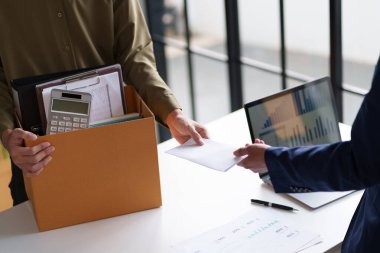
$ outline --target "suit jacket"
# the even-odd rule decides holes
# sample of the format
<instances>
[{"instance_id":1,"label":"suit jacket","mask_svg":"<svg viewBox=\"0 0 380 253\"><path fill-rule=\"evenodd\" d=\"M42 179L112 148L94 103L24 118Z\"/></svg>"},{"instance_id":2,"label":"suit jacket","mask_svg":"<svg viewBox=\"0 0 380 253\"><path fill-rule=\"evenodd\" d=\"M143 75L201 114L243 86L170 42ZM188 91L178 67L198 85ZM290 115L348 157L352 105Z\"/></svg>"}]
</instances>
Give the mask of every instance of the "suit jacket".
<instances>
[{"instance_id":1,"label":"suit jacket","mask_svg":"<svg viewBox=\"0 0 380 253\"><path fill-rule=\"evenodd\" d=\"M269 173L276 192L294 192L300 189L307 191L336 191L366 189L352 219L342 246L342 252L379 252L380 246L380 145L380 58L376 67L371 89L365 97L352 127L351 136L351 141L342 142L326 145L292 148L271 148L266 151L265 158Z\"/></svg>"}]
</instances>

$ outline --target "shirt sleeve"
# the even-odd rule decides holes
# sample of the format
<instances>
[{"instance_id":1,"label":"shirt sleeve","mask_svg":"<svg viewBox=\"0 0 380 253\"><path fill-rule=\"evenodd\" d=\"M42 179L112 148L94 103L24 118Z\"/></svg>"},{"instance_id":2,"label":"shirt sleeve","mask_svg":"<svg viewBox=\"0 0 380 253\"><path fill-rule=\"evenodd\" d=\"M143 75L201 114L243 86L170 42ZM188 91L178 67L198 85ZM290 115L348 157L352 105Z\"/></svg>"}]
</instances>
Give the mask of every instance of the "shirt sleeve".
<instances>
[{"instance_id":1,"label":"shirt sleeve","mask_svg":"<svg viewBox=\"0 0 380 253\"><path fill-rule=\"evenodd\" d=\"M352 154L352 143L349 141L346 142L336 143L328 145L321 145L309 147L287 148L271 148L266 151L265 156L266 163L269 171L270 177L276 192L293 192L295 188L304 188L313 191L341 191L359 189L365 188L365 185L359 178L358 167L355 158Z\"/></svg>"},{"instance_id":2,"label":"shirt sleeve","mask_svg":"<svg viewBox=\"0 0 380 253\"><path fill-rule=\"evenodd\" d=\"M380 117L380 65L378 61L371 89L364 99L353 125L351 133L351 141L309 147L287 148L271 148L266 151L265 158L271 180L277 192L291 192L294 187L306 187L313 191L330 191L353 190L366 188L374 185L380 183Z\"/></svg>"},{"instance_id":3,"label":"shirt sleeve","mask_svg":"<svg viewBox=\"0 0 380 253\"><path fill-rule=\"evenodd\" d=\"M163 122L168 114L175 109L180 109L180 106L172 92L159 75L157 71L153 50L153 44L138 1L134 0L127 1L121 0L115 0L114 6L115 34L115 43L114 52L117 62L121 64L123 73L123 78L126 83L134 86L142 98L160 121Z\"/></svg>"},{"instance_id":4,"label":"shirt sleeve","mask_svg":"<svg viewBox=\"0 0 380 253\"><path fill-rule=\"evenodd\" d=\"M6 80L3 66L0 58L0 135L6 129L13 129L14 127L14 108L13 101L11 93L10 88Z\"/></svg>"}]
</instances>

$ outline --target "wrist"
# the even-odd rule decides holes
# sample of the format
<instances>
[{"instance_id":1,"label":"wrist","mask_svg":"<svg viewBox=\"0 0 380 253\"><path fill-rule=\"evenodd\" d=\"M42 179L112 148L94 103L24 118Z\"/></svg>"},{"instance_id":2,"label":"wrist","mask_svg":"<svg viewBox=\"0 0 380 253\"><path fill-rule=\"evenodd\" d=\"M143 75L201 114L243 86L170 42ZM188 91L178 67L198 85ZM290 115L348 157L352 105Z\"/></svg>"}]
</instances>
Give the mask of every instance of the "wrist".
<instances>
[{"instance_id":1,"label":"wrist","mask_svg":"<svg viewBox=\"0 0 380 253\"><path fill-rule=\"evenodd\" d=\"M167 115L165 122L168 125L170 125L175 119L181 115L182 115L182 111L180 109L176 109L174 110Z\"/></svg>"}]
</instances>

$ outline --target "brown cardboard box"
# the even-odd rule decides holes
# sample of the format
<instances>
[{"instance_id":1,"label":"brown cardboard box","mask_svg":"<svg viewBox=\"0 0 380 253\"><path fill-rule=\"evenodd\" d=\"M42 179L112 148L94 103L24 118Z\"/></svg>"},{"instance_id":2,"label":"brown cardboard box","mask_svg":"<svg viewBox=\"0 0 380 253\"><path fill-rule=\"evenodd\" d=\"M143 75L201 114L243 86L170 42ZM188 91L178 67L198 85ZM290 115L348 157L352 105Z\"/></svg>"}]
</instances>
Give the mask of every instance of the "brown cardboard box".
<instances>
[{"instance_id":1,"label":"brown cardboard box","mask_svg":"<svg viewBox=\"0 0 380 253\"><path fill-rule=\"evenodd\" d=\"M39 230L43 231L134 212L161 206L161 197L158 164L158 160L154 117L152 113L134 90L129 86L125 89L128 112L139 112L143 118L121 123L54 135L39 137L37 141L26 144L29 146L46 141L50 142L56 149L52 155L53 159L39 176L31 177L25 177L26 190L33 207L34 213Z\"/></svg>"}]
</instances>

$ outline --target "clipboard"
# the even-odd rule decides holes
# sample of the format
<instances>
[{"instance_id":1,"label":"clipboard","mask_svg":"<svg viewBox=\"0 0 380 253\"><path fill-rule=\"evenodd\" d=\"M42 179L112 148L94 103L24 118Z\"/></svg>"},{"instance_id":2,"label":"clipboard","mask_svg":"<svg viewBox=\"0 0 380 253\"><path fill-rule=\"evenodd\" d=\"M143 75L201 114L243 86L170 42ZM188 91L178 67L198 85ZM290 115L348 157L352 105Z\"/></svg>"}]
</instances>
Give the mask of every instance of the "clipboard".
<instances>
[{"instance_id":1,"label":"clipboard","mask_svg":"<svg viewBox=\"0 0 380 253\"><path fill-rule=\"evenodd\" d=\"M125 114L127 110L126 105L122 77L121 66L118 64L108 66L99 68L73 75L66 76L36 85L35 88L42 128L42 132L45 133L46 129L50 102L50 93L53 88L68 90L73 90L91 93L93 98L91 109L90 124L93 121L103 120L109 118L117 117Z\"/></svg>"},{"instance_id":2,"label":"clipboard","mask_svg":"<svg viewBox=\"0 0 380 253\"><path fill-rule=\"evenodd\" d=\"M43 135L43 129L41 124L41 120L37 98L35 90L35 86L39 84L57 79L66 76L70 76L90 71L96 68L91 67L77 70L73 70L69 71L52 73L28 77L24 77L10 80L12 91L13 98L15 103L16 115L20 122L23 129L34 133L38 135Z\"/></svg>"}]
</instances>

